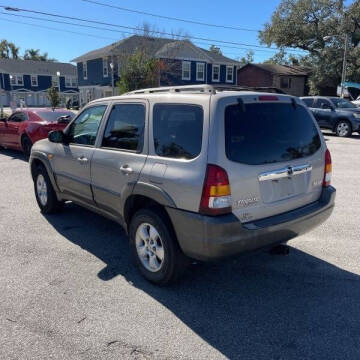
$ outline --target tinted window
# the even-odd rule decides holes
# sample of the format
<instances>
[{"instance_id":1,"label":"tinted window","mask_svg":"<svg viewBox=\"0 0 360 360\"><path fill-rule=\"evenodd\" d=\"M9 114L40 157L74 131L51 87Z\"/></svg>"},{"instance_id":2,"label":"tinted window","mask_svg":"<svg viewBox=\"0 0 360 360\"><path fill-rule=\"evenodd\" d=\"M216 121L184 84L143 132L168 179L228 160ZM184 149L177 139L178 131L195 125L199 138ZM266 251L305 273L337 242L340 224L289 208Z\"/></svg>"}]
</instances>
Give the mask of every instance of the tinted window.
<instances>
[{"instance_id":1,"label":"tinted window","mask_svg":"<svg viewBox=\"0 0 360 360\"><path fill-rule=\"evenodd\" d=\"M261 104L247 104L244 112L240 105L232 105L227 107L225 111L225 132L226 154L230 160L246 164L253 165L281 162L305 157L314 154L321 146L320 136L312 119L303 106L298 106L295 108L290 104L263 103Z\"/></svg>"},{"instance_id":2,"label":"tinted window","mask_svg":"<svg viewBox=\"0 0 360 360\"><path fill-rule=\"evenodd\" d=\"M308 107L312 107L313 103L313 98L302 98L302 100L306 105Z\"/></svg>"},{"instance_id":3,"label":"tinted window","mask_svg":"<svg viewBox=\"0 0 360 360\"><path fill-rule=\"evenodd\" d=\"M53 122L57 121L59 117L64 116L68 116L70 117L69 121L71 121L75 116L75 114L69 111L62 111L46 112L42 111L40 112L36 112L37 115L44 120L48 121L49 122Z\"/></svg>"},{"instance_id":4,"label":"tinted window","mask_svg":"<svg viewBox=\"0 0 360 360\"><path fill-rule=\"evenodd\" d=\"M315 102L314 108L325 109L330 109L332 108L330 102L328 100L324 99L317 99Z\"/></svg>"},{"instance_id":5,"label":"tinted window","mask_svg":"<svg viewBox=\"0 0 360 360\"><path fill-rule=\"evenodd\" d=\"M68 134L71 143L89 145L94 145L101 120L107 106L105 105L99 105L101 106L96 106L85 109L70 126Z\"/></svg>"},{"instance_id":6,"label":"tinted window","mask_svg":"<svg viewBox=\"0 0 360 360\"><path fill-rule=\"evenodd\" d=\"M203 111L200 106L192 105L158 104L154 106L153 117L153 124L154 144L156 153L161 156L174 158L191 159L196 157L201 152L203 120Z\"/></svg>"},{"instance_id":7,"label":"tinted window","mask_svg":"<svg viewBox=\"0 0 360 360\"><path fill-rule=\"evenodd\" d=\"M14 114L10 116L8 121L13 122L21 122L26 120L26 117L24 113L14 113Z\"/></svg>"},{"instance_id":8,"label":"tinted window","mask_svg":"<svg viewBox=\"0 0 360 360\"><path fill-rule=\"evenodd\" d=\"M335 106L335 107L340 108L356 108L356 106L346 99L340 98L331 98L332 101Z\"/></svg>"},{"instance_id":9,"label":"tinted window","mask_svg":"<svg viewBox=\"0 0 360 360\"><path fill-rule=\"evenodd\" d=\"M143 144L143 138L145 119L145 107L141 104L120 104L113 107L108 120L103 138L102 145L104 147L116 148L128 150L141 151Z\"/></svg>"}]
</instances>

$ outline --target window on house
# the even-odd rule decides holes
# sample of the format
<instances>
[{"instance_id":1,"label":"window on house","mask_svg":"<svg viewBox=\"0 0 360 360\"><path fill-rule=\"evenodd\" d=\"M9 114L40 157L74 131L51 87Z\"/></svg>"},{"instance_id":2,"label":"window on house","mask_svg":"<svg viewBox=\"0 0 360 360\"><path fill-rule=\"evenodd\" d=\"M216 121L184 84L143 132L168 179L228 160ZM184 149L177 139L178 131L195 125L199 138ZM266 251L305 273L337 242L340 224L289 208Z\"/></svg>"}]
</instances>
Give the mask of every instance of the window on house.
<instances>
[{"instance_id":1,"label":"window on house","mask_svg":"<svg viewBox=\"0 0 360 360\"><path fill-rule=\"evenodd\" d=\"M38 76L36 75L31 75L31 86L35 86L34 87L38 86Z\"/></svg>"},{"instance_id":2,"label":"window on house","mask_svg":"<svg viewBox=\"0 0 360 360\"><path fill-rule=\"evenodd\" d=\"M212 70L212 81L217 82L221 81L220 80L220 65L213 65Z\"/></svg>"},{"instance_id":3,"label":"window on house","mask_svg":"<svg viewBox=\"0 0 360 360\"><path fill-rule=\"evenodd\" d=\"M77 87L78 86L78 82L76 77L72 77L74 78L71 78L71 83L72 87Z\"/></svg>"},{"instance_id":4,"label":"window on house","mask_svg":"<svg viewBox=\"0 0 360 360\"><path fill-rule=\"evenodd\" d=\"M227 66L226 69L226 82L228 82L232 83L233 81L233 66Z\"/></svg>"},{"instance_id":5,"label":"window on house","mask_svg":"<svg viewBox=\"0 0 360 360\"><path fill-rule=\"evenodd\" d=\"M56 76L52 76L52 84L54 87L58 87L59 86L58 77Z\"/></svg>"},{"instance_id":6,"label":"window on house","mask_svg":"<svg viewBox=\"0 0 360 360\"><path fill-rule=\"evenodd\" d=\"M280 80L280 87L283 88L291 88L291 78L287 77L281 77Z\"/></svg>"},{"instance_id":7,"label":"window on house","mask_svg":"<svg viewBox=\"0 0 360 360\"><path fill-rule=\"evenodd\" d=\"M65 86L67 87L71 87L71 80L73 80L69 77L65 77Z\"/></svg>"},{"instance_id":8,"label":"window on house","mask_svg":"<svg viewBox=\"0 0 360 360\"><path fill-rule=\"evenodd\" d=\"M191 78L191 62L187 61L183 61L182 64L182 80L190 80Z\"/></svg>"},{"instance_id":9,"label":"window on house","mask_svg":"<svg viewBox=\"0 0 360 360\"><path fill-rule=\"evenodd\" d=\"M108 77L108 62L107 58L103 58L103 77Z\"/></svg>"},{"instance_id":10,"label":"window on house","mask_svg":"<svg viewBox=\"0 0 360 360\"><path fill-rule=\"evenodd\" d=\"M205 64L203 63L197 63L197 67L196 78L197 81L204 81L205 79Z\"/></svg>"},{"instance_id":11,"label":"window on house","mask_svg":"<svg viewBox=\"0 0 360 360\"><path fill-rule=\"evenodd\" d=\"M83 62L83 79L85 79L86 81L87 77L87 62Z\"/></svg>"},{"instance_id":12,"label":"window on house","mask_svg":"<svg viewBox=\"0 0 360 360\"><path fill-rule=\"evenodd\" d=\"M10 81L11 85L16 85L16 75L10 75Z\"/></svg>"},{"instance_id":13,"label":"window on house","mask_svg":"<svg viewBox=\"0 0 360 360\"><path fill-rule=\"evenodd\" d=\"M23 75L18 75L16 76L17 80L17 85L23 85L24 83L23 79Z\"/></svg>"}]
</instances>

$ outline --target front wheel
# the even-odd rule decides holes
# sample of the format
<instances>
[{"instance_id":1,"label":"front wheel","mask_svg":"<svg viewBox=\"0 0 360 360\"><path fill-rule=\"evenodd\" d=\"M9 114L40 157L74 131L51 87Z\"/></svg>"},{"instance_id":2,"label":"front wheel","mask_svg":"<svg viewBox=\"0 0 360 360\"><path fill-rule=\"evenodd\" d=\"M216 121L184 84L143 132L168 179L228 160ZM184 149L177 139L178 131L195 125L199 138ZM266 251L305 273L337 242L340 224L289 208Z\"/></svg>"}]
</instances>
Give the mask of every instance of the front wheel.
<instances>
[{"instance_id":1,"label":"front wheel","mask_svg":"<svg viewBox=\"0 0 360 360\"><path fill-rule=\"evenodd\" d=\"M39 207L42 213L47 214L58 212L61 208L63 203L58 200L55 192L47 172L44 166L39 166L36 171L34 178L34 187L36 199Z\"/></svg>"},{"instance_id":2,"label":"front wheel","mask_svg":"<svg viewBox=\"0 0 360 360\"><path fill-rule=\"evenodd\" d=\"M144 209L137 212L133 217L130 224L129 232L131 249L141 273L148 280L159 285L166 285L177 280L182 274L185 269L187 261L178 244L169 222L160 210L156 209Z\"/></svg>"},{"instance_id":3,"label":"front wheel","mask_svg":"<svg viewBox=\"0 0 360 360\"><path fill-rule=\"evenodd\" d=\"M338 122L335 129L336 135L340 137L347 137L351 136L352 132L351 125L348 121L344 120L342 120Z\"/></svg>"}]
</instances>

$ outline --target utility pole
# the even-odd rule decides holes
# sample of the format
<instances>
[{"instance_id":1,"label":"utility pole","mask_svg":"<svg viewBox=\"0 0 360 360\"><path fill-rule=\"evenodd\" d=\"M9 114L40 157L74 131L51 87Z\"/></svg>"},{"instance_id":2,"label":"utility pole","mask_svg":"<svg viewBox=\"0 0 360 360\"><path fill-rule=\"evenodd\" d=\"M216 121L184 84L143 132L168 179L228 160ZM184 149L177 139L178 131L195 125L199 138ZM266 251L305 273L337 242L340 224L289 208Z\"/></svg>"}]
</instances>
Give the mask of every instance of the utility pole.
<instances>
[{"instance_id":1,"label":"utility pole","mask_svg":"<svg viewBox=\"0 0 360 360\"><path fill-rule=\"evenodd\" d=\"M342 76L341 83L341 98L344 98L344 82L346 81L347 63L348 44L349 40L348 39L348 35L346 32L345 37L344 53L343 62Z\"/></svg>"},{"instance_id":2,"label":"utility pole","mask_svg":"<svg viewBox=\"0 0 360 360\"><path fill-rule=\"evenodd\" d=\"M4 80L3 73L1 73L0 90L0 101L1 111L0 118L4 118L3 101L3 88L5 88L4 84Z\"/></svg>"}]
</instances>

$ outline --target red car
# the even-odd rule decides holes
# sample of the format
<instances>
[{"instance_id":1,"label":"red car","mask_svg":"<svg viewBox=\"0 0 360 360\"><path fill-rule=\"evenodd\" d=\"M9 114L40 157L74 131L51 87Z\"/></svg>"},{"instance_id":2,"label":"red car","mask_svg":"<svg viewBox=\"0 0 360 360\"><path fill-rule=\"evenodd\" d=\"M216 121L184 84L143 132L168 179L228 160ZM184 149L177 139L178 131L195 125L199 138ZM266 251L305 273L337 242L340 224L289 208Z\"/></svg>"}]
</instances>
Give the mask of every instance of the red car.
<instances>
[{"instance_id":1,"label":"red car","mask_svg":"<svg viewBox=\"0 0 360 360\"><path fill-rule=\"evenodd\" d=\"M47 108L32 108L30 109L23 109L15 112L7 119L1 119L0 124L0 147L3 147L23 151L26 156L30 155L32 145L37 141L41 139L47 138L49 131L56 130L63 130L76 114L66 109L57 109L53 111Z\"/></svg>"}]
</instances>

